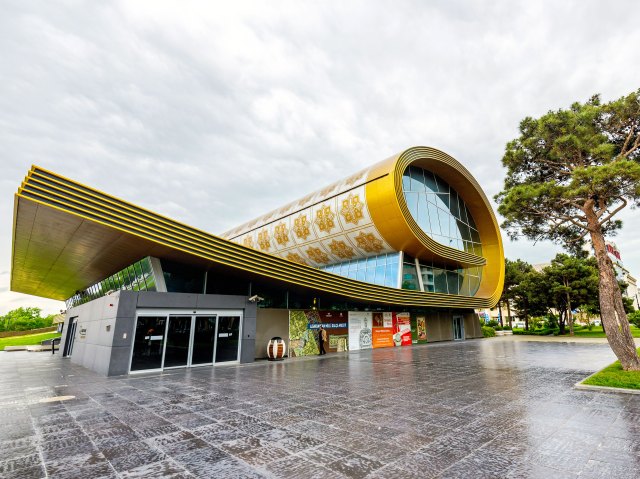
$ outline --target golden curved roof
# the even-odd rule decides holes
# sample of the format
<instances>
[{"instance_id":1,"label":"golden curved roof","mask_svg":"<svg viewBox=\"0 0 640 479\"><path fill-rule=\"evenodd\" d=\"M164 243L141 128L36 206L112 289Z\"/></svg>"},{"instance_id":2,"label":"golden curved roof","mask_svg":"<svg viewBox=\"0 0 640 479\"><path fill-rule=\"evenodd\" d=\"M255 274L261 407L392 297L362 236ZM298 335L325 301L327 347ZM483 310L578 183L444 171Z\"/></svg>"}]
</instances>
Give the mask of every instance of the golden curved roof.
<instances>
[{"instance_id":1,"label":"golden curved roof","mask_svg":"<svg viewBox=\"0 0 640 479\"><path fill-rule=\"evenodd\" d=\"M502 288L504 264L500 234L488 201L471 175L448 155L429 148L412 148L367 170L367 197L396 198L371 204L371 216L376 218L389 213L390 223L374 223L383 231L389 230L398 208L404 218L408 214L395 185L399 173L401 179L404 162L422 162L456 188L467 204L476 220L487 261L480 288L474 297L422 292L386 287L349 279L226 240L154 213L36 166L32 167L15 197L11 286L13 291L62 300L102 279L144 256L157 256L226 267L321 292L333 294L360 301L412 306L475 308L491 307L497 302ZM419 257L429 254L445 257L455 263L483 264L485 259L440 245L434 245L414 231L418 241L404 246L406 251ZM394 249L401 235L388 232L384 235ZM383 181L371 182L368 178L374 169ZM407 221L408 228L418 227ZM471 191L461 191L469 185Z\"/></svg>"}]
</instances>

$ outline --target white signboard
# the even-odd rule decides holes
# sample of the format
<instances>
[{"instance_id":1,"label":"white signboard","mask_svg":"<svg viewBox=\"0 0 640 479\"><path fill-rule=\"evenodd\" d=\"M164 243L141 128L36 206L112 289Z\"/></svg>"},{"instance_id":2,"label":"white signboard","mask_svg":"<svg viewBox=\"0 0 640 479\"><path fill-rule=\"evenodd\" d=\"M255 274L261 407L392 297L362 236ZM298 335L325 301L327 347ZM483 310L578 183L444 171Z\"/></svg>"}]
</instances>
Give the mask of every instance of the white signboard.
<instances>
[{"instance_id":1,"label":"white signboard","mask_svg":"<svg viewBox=\"0 0 640 479\"><path fill-rule=\"evenodd\" d=\"M349 332L349 350L370 349L372 348L372 335L371 331L372 323L372 312L354 312L350 311L348 314Z\"/></svg>"}]
</instances>

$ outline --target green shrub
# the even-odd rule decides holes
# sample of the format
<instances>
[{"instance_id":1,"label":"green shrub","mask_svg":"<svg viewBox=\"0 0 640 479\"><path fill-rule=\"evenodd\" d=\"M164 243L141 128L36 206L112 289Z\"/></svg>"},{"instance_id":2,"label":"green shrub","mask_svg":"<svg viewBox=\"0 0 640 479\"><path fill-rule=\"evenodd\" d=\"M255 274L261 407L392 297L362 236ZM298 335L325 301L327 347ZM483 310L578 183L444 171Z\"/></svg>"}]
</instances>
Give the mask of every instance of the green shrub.
<instances>
[{"instance_id":1,"label":"green shrub","mask_svg":"<svg viewBox=\"0 0 640 479\"><path fill-rule=\"evenodd\" d=\"M531 317L529 320L529 325L530 329L538 329L543 326L544 321L542 317Z\"/></svg>"},{"instance_id":2,"label":"green shrub","mask_svg":"<svg viewBox=\"0 0 640 479\"><path fill-rule=\"evenodd\" d=\"M505 325L503 328L503 330L512 330L512 327L508 325Z\"/></svg>"},{"instance_id":3,"label":"green shrub","mask_svg":"<svg viewBox=\"0 0 640 479\"><path fill-rule=\"evenodd\" d=\"M558 318L554 315L549 315L544 322L544 329L553 329L558 328Z\"/></svg>"},{"instance_id":4,"label":"green shrub","mask_svg":"<svg viewBox=\"0 0 640 479\"><path fill-rule=\"evenodd\" d=\"M495 329L489 326L482 326L482 329L483 337L494 337L495 335Z\"/></svg>"},{"instance_id":5,"label":"green shrub","mask_svg":"<svg viewBox=\"0 0 640 479\"><path fill-rule=\"evenodd\" d=\"M497 331L502 331L503 329L503 327L502 327L498 325L498 326L493 327L494 330Z\"/></svg>"},{"instance_id":6,"label":"green shrub","mask_svg":"<svg viewBox=\"0 0 640 479\"><path fill-rule=\"evenodd\" d=\"M513 332L514 335L532 335L545 336L553 334L558 334L558 330L557 329L553 329L543 328L544 329L534 330L528 330L514 329Z\"/></svg>"},{"instance_id":7,"label":"green shrub","mask_svg":"<svg viewBox=\"0 0 640 479\"><path fill-rule=\"evenodd\" d=\"M640 328L640 311L635 311L627 315L628 318L630 323L639 328Z\"/></svg>"},{"instance_id":8,"label":"green shrub","mask_svg":"<svg viewBox=\"0 0 640 479\"><path fill-rule=\"evenodd\" d=\"M499 325L498 321L495 320L491 320L487 322L487 326L493 328L494 328Z\"/></svg>"}]
</instances>

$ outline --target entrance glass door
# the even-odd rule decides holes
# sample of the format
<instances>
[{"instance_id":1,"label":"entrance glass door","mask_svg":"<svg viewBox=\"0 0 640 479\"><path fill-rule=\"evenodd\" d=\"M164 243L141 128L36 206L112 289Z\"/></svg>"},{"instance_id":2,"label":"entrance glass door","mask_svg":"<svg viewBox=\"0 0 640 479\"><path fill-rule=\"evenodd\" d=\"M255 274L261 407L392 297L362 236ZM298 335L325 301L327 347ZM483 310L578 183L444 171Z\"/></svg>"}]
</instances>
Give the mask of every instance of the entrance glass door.
<instances>
[{"instance_id":1,"label":"entrance glass door","mask_svg":"<svg viewBox=\"0 0 640 479\"><path fill-rule=\"evenodd\" d=\"M160 312L156 310L145 310L137 317L133 343L130 371L133 372L234 362L239 360L240 335L242 312L226 311L224 316L218 316L223 311L191 312ZM70 322L70 333L75 330L75 322ZM69 349L72 343L67 339Z\"/></svg>"},{"instance_id":2,"label":"entrance glass door","mask_svg":"<svg viewBox=\"0 0 640 479\"><path fill-rule=\"evenodd\" d=\"M453 316L453 339L456 340L460 340L464 339L464 320L462 316Z\"/></svg>"},{"instance_id":3,"label":"entrance glass door","mask_svg":"<svg viewBox=\"0 0 640 479\"><path fill-rule=\"evenodd\" d=\"M186 366L188 365L191 336L191 330L192 316L170 316L168 324L163 368Z\"/></svg>"},{"instance_id":4,"label":"entrance glass door","mask_svg":"<svg viewBox=\"0 0 640 479\"><path fill-rule=\"evenodd\" d=\"M216 339L216 346L215 361L216 363L232 361L237 361L239 358L239 342L240 316L218 316L218 325Z\"/></svg>"},{"instance_id":5,"label":"entrance glass door","mask_svg":"<svg viewBox=\"0 0 640 479\"><path fill-rule=\"evenodd\" d=\"M67 357L71 356L73 348L73 343L75 338L75 334L77 325L77 317L72 317L74 318L70 318L63 353L63 357Z\"/></svg>"},{"instance_id":6,"label":"entrance glass door","mask_svg":"<svg viewBox=\"0 0 640 479\"><path fill-rule=\"evenodd\" d=\"M216 321L216 316L194 316L194 328L191 365L209 364L213 363L214 356Z\"/></svg>"},{"instance_id":7,"label":"entrance glass door","mask_svg":"<svg viewBox=\"0 0 640 479\"><path fill-rule=\"evenodd\" d=\"M162 363L166 323L166 316L141 316L137 318L131 365L131 371L158 369L162 368Z\"/></svg>"}]
</instances>

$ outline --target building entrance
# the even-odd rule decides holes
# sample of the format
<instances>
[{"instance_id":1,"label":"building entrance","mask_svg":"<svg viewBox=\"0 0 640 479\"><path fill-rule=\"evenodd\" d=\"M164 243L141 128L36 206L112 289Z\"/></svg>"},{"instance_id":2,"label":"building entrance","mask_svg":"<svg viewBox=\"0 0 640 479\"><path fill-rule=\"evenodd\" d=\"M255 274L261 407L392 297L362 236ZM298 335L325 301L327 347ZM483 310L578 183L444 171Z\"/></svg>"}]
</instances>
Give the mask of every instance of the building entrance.
<instances>
[{"instance_id":1,"label":"building entrance","mask_svg":"<svg viewBox=\"0 0 640 479\"><path fill-rule=\"evenodd\" d=\"M228 311L185 314L168 313L164 314L140 312L137 317L130 368L130 372L219 364L217 363L239 362L242 312Z\"/></svg>"},{"instance_id":2,"label":"building entrance","mask_svg":"<svg viewBox=\"0 0 640 479\"><path fill-rule=\"evenodd\" d=\"M464 320L463 316L453 316L453 340L462 340L465 338L464 327Z\"/></svg>"}]
</instances>

